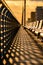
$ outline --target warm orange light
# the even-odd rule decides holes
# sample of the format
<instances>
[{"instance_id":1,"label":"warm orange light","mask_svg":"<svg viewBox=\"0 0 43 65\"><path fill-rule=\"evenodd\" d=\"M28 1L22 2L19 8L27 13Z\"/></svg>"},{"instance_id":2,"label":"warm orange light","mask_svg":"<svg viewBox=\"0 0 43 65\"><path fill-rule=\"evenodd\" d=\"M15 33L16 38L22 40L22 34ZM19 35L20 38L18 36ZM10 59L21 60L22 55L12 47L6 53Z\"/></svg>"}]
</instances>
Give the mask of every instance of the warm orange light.
<instances>
[{"instance_id":1,"label":"warm orange light","mask_svg":"<svg viewBox=\"0 0 43 65\"><path fill-rule=\"evenodd\" d=\"M5 0L8 5L12 11L12 13L14 16L14 18L15 16L20 23L21 21L22 17L21 19L22 15L22 7L24 4L25 3L21 0L17 1L18 0L13 1L15 0L11 1L13 0L9 1L11 0L7 1L9 0ZM31 17L30 16L31 11L35 11L35 8L38 6L43 6L43 2L41 1L34 1L26 0L26 20ZM30 4L31 4L31 5L30 6Z\"/></svg>"}]
</instances>

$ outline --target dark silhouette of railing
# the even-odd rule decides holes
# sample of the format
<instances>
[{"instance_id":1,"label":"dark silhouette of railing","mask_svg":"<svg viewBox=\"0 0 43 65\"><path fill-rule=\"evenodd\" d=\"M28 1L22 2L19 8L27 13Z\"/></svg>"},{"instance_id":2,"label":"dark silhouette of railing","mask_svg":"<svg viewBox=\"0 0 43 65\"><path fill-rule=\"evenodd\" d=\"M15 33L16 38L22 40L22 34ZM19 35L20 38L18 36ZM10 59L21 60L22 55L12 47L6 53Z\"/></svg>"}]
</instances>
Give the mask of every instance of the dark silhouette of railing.
<instances>
[{"instance_id":1,"label":"dark silhouette of railing","mask_svg":"<svg viewBox=\"0 0 43 65\"><path fill-rule=\"evenodd\" d=\"M3 3L1 3L2 5L0 8L0 38L1 44L0 42L1 46L0 49L1 47L1 61L3 59L4 55L5 53L6 55L6 53L10 47L12 43L14 37L18 30L20 26L20 25L16 19L15 19L11 13Z\"/></svg>"}]
</instances>

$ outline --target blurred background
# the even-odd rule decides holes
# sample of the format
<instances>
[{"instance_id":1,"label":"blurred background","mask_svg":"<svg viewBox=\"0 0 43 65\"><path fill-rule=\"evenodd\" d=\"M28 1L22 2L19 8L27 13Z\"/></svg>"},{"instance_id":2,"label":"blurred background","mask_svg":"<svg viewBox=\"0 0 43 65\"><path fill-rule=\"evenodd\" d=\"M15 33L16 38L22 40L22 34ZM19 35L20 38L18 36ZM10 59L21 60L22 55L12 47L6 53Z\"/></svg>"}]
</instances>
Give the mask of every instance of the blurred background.
<instances>
[{"instance_id":1,"label":"blurred background","mask_svg":"<svg viewBox=\"0 0 43 65\"><path fill-rule=\"evenodd\" d=\"M24 0L6 0L5 1L9 7L12 11L13 14L17 19L21 24L22 16L22 8L24 5ZM26 21L29 20L27 19L31 17L31 12L36 10L36 7L39 6L43 6L43 0L26 0ZM4 1L4 0L3 0L3 1Z\"/></svg>"}]
</instances>

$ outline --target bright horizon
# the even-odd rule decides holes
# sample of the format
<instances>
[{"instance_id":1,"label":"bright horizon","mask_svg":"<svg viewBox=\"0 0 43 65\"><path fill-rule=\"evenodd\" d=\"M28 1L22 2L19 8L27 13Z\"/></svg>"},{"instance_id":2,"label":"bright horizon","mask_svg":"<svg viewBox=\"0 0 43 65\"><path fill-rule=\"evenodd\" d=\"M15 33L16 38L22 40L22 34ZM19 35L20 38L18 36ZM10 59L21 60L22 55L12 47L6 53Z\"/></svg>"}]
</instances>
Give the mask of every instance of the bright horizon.
<instances>
[{"instance_id":1,"label":"bright horizon","mask_svg":"<svg viewBox=\"0 0 43 65\"><path fill-rule=\"evenodd\" d=\"M22 7L24 2L22 1L12 1L8 0L10 1L6 0L5 0L8 5L12 11L14 15L21 24L22 12ZM35 8L38 6L43 6L43 1L31 1L27 0L26 3L26 21L29 17L30 19L30 13L33 11L35 11Z\"/></svg>"}]
</instances>

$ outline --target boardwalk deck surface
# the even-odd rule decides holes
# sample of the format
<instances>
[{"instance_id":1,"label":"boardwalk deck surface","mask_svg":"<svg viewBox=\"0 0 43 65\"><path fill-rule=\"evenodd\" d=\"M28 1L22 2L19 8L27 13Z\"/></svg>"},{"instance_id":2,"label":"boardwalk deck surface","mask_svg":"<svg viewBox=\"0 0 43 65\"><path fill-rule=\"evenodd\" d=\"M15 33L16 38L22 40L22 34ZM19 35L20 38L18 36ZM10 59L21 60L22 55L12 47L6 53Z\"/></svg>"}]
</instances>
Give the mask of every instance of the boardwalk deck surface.
<instances>
[{"instance_id":1,"label":"boardwalk deck surface","mask_svg":"<svg viewBox=\"0 0 43 65\"><path fill-rule=\"evenodd\" d=\"M5 56L2 61L3 63L3 65L43 65L43 53L37 45L39 43L36 44L34 40L35 39L32 39L30 35L27 33L23 27L20 27L19 31L17 33L11 46Z\"/></svg>"}]
</instances>

